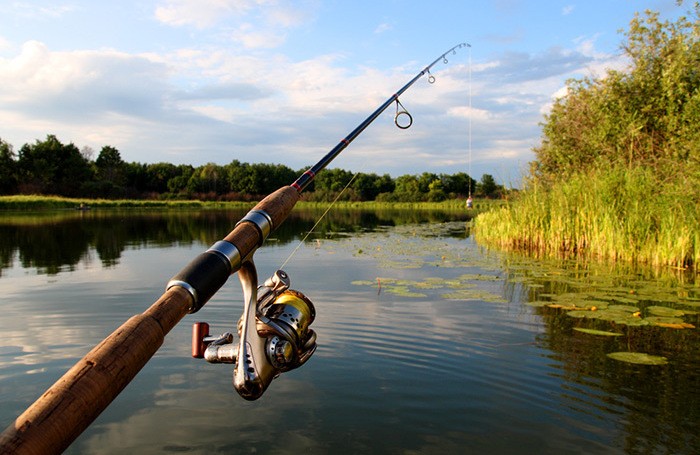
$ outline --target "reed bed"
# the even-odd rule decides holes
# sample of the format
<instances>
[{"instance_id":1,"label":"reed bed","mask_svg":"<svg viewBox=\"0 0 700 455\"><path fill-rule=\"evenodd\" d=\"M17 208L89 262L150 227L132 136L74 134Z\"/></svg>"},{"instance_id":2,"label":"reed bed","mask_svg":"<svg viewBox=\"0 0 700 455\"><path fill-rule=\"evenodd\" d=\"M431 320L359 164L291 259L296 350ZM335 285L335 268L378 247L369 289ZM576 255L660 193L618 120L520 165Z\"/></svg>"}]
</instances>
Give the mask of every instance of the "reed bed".
<instances>
[{"instance_id":1,"label":"reed bed","mask_svg":"<svg viewBox=\"0 0 700 455\"><path fill-rule=\"evenodd\" d=\"M513 202L479 215L473 225L473 233L478 240L487 245L507 249L528 251L546 255L577 256L682 268L697 267L700 262L700 189L697 183L678 178L663 180L650 168L639 167L632 169L599 169L576 175L549 188L535 182Z\"/></svg>"}]
</instances>

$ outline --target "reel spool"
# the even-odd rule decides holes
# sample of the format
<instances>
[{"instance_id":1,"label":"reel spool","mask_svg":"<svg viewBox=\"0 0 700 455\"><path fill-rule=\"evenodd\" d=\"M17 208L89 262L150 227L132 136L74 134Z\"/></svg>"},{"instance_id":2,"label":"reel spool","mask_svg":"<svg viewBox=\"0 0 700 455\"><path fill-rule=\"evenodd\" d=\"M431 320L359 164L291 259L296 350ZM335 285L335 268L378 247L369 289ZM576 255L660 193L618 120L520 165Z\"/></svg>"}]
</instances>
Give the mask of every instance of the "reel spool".
<instances>
[{"instance_id":1,"label":"reel spool","mask_svg":"<svg viewBox=\"0 0 700 455\"><path fill-rule=\"evenodd\" d=\"M270 305L262 310L263 315L258 318L257 329L259 334L267 338L266 347L267 357L273 367L282 372L297 368L305 363L316 349L316 333L308 327L315 320L315 309L312 302L301 292L289 289L279 294Z\"/></svg>"},{"instance_id":2,"label":"reel spool","mask_svg":"<svg viewBox=\"0 0 700 455\"><path fill-rule=\"evenodd\" d=\"M239 342L234 343L232 334L227 332L217 337L209 336L209 325L204 322L194 323L192 335L192 357L203 358L211 363L234 363L234 386L239 394L245 399L254 400L261 396L274 378L283 373L302 366L316 350L316 333L309 327L314 320L316 314L314 305L303 293L289 288L290 281L286 273L280 269L260 287L251 287L255 279L255 266L248 262L247 271L241 275L246 301L244 311L238 323ZM255 301L254 308L248 306L250 301Z\"/></svg>"}]
</instances>

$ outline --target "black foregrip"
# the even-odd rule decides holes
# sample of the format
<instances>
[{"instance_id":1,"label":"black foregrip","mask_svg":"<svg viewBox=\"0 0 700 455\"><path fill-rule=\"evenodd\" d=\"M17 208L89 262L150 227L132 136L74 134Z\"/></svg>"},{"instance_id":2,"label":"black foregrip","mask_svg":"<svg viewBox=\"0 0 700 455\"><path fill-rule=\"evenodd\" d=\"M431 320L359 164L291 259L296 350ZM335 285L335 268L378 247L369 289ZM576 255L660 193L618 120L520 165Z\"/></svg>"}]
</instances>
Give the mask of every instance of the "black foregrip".
<instances>
[{"instance_id":1,"label":"black foregrip","mask_svg":"<svg viewBox=\"0 0 700 455\"><path fill-rule=\"evenodd\" d=\"M189 291L193 298L193 303L190 313L196 312L224 285L231 273L231 268L230 264L222 258L220 254L212 251L207 251L194 258L190 263L171 279L167 288L177 285L184 287Z\"/></svg>"}]
</instances>

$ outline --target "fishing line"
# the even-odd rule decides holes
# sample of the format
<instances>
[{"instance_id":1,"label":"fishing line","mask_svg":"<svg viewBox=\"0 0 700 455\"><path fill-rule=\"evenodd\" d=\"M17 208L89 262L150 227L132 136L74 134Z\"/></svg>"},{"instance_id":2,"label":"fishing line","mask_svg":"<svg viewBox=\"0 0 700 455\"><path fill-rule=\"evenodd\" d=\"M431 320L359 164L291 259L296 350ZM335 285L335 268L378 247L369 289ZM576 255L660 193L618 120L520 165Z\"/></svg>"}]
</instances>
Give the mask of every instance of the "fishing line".
<instances>
[{"instance_id":1,"label":"fishing line","mask_svg":"<svg viewBox=\"0 0 700 455\"><path fill-rule=\"evenodd\" d=\"M348 189L359 173L359 172L354 174L350 180L335 198L324 212L312 227L305 235L300 241L296 247L278 269L279 270L283 270L286 265L292 258L300 248L306 241L311 234L324 218L327 215L347 189Z\"/></svg>"},{"instance_id":2,"label":"fishing line","mask_svg":"<svg viewBox=\"0 0 700 455\"><path fill-rule=\"evenodd\" d=\"M468 107L469 111L468 116L468 174L469 177L468 184L468 196L471 197L472 193L472 118L473 114L472 109L472 68L471 49L471 45L468 44Z\"/></svg>"},{"instance_id":3,"label":"fishing line","mask_svg":"<svg viewBox=\"0 0 700 455\"><path fill-rule=\"evenodd\" d=\"M381 106L323 158L318 163L308 170L291 185L300 192L313 180L314 176L342 151L358 135L392 103L395 102L396 108L394 123L399 129L407 129L412 126L413 120L412 116L399 100L399 96L413 84L417 79L426 74L429 83L434 84L436 80L435 76L430 73L430 68L436 64L441 59L444 64L448 63L446 56L450 52L455 56L457 48L468 47L469 63L468 69L469 79L469 177L469 192L471 196L471 45L467 43L460 43L443 54L429 65ZM311 234L335 205L340 198L350 186L360 172L353 174L353 176L311 228L305 235L278 269L283 269L306 241Z\"/></svg>"}]
</instances>

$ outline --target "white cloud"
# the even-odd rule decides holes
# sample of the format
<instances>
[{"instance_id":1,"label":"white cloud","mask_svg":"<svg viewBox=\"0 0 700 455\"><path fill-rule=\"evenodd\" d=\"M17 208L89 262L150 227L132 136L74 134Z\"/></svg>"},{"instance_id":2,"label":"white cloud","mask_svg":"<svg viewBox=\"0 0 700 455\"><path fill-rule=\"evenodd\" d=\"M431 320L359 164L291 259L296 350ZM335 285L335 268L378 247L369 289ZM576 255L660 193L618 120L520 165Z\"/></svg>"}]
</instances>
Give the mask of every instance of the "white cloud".
<instances>
[{"instance_id":1,"label":"white cloud","mask_svg":"<svg viewBox=\"0 0 700 455\"><path fill-rule=\"evenodd\" d=\"M0 60L0 125L13 125L11 133L1 132L16 148L52 132L62 140L99 149L105 145L117 146L126 161L202 164L206 162L226 163L233 159L252 162L282 162L296 169L313 163L409 80L428 62L397 62L395 67L386 69L349 63L352 55L319 51L294 60L289 51L275 50L304 19L313 16L314 3L303 3L304 7L294 11L290 3L246 0L242 2L170 0L159 4L159 19L173 26L212 27L218 39L166 51L135 54L108 49L55 51L38 41L28 41L12 57ZM470 109L466 51L460 49L447 66L440 63L434 67L435 85L422 78L400 99L414 117L414 125L406 132L393 127L393 105L333 164L357 171L399 174L429 168L443 173L467 168L468 123L471 119L475 173L508 160L527 162L540 133L538 125L566 78L602 70L616 61L597 51L595 39L575 41L576 48L551 48L538 53L512 52L477 58L472 67L472 100ZM282 6L271 14L262 4Z\"/></svg>"},{"instance_id":2,"label":"white cloud","mask_svg":"<svg viewBox=\"0 0 700 455\"><path fill-rule=\"evenodd\" d=\"M566 15L565 16L570 14L574 11L575 7L575 5L566 5L562 10L562 15Z\"/></svg>"},{"instance_id":3,"label":"white cloud","mask_svg":"<svg viewBox=\"0 0 700 455\"><path fill-rule=\"evenodd\" d=\"M54 3L43 5L39 2L27 2L15 1L10 5L16 14L22 17L26 17L34 19L56 19L68 13L75 11L77 7L71 3L62 3L56 4Z\"/></svg>"},{"instance_id":4,"label":"white cloud","mask_svg":"<svg viewBox=\"0 0 700 455\"><path fill-rule=\"evenodd\" d=\"M465 106L459 106L453 107L447 110L448 115L461 118L472 119L487 120L493 118L492 114L488 111L483 109L478 109L473 107Z\"/></svg>"},{"instance_id":5,"label":"white cloud","mask_svg":"<svg viewBox=\"0 0 700 455\"><path fill-rule=\"evenodd\" d=\"M156 7L155 12L156 19L168 25L175 26L179 26L192 25L198 28L203 28L211 26L231 15L241 15L245 14L255 6L256 2L253 0L166 0L161 5Z\"/></svg>"},{"instance_id":6,"label":"white cloud","mask_svg":"<svg viewBox=\"0 0 700 455\"><path fill-rule=\"evenodd\" d=\"M393 29L393 25L386 23L381 23L375 28L374 33L377 34L381 34L385 32L389 31Z\"/></svg>"},{"instance_id":7,"label":"white cloud","mask_svg":"<svg viewBox=\"0 0 700 455\"><path fill-rule=\"evenodd\" d=\"M232 22L241 25L248 22L254 22L267 28L281 28L286 29L300 26L312 19L316 5L315 1L295 2L288 0L164 0L155 10L155 16L157 20L171 26L193 26L201 29L224 23L228 24Z\"/></svg>"},{"instance_id":8,"label":"white cloud","mask_svg":"<svg viewBox=\"0 0 700 455\"><path fill-rule=\"evenodd\" d=\"M227 35L235 42L248 49L269 49L278 47L286 41L286 34L279 30L271 28L267 29L262 29L257 27L250 23L243 23L234 31Z\"/></svg>"},{"instance_id":9,"label":"white cloud","mask_svg":"<svg viewBox=\"0 0 700 455\"><path fill-rule=\"evenodd\" d=\"M133 115L144 115L156 107L165 88L162 83L168 71L162 64L153 62L145 58L111 50L58 52L52 52L42 42L30 41L23 45L19 55L10 59L0 59L0 103L6 107L39 117L56 115L59 111L62 116L74 118L94 115L104 112L121 112Z\"/></svg>"},{"instance_id":10,"label":"white cloud","mask_svg":"<svg viewBox=\"0 0 700 455\"><path fill-rule=\"evenodd\" d=\"M0 35L0 51L4 50L9 49L13 46L12 45L9 40Z\"/></svg>"}]
</instances>

